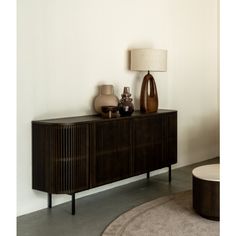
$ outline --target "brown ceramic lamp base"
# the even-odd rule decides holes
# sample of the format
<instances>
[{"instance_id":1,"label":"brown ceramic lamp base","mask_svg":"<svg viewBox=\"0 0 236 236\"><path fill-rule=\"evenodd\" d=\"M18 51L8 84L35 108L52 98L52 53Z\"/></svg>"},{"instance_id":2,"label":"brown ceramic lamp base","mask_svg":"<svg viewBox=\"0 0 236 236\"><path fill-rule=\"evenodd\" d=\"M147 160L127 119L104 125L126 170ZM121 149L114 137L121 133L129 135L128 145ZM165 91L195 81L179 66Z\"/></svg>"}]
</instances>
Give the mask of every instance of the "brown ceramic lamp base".
<instances>
[{"instance_id":1,"label":"brown ceramic lamp base","mask_svg":"<svg viewBox=\"0 0 236 236\"><path fill-rule=\"evenodd\" d=\"M158 96L155 81L152 75L148 72L147 76L146 74L145 76L142 83L140 99L140 111L143 113L152 113L157 111L158 109Z\"/></svg>"}]
</instances>

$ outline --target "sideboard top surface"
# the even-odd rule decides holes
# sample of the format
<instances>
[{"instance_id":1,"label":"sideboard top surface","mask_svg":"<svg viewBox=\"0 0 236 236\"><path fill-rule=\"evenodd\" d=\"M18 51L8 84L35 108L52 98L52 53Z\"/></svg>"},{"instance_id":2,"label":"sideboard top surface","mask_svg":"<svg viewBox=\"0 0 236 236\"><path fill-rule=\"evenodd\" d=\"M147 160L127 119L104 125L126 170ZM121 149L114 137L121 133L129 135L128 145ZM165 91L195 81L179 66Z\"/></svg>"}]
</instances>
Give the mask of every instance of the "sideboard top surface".
<instances>
[{"instance_id":1,"label":"sideboard top surface","mask_svg":"<svg viewBox=\"0 0 236 236\"><path fill-rule=\"evenodd\" d=\"M142 117L155 115L169 113L177 112L176 110L160 109L157 112L153 113L140 113L140 111L135 111L132 115L132 116L123 117L119 117L110 119L105 119L103 118L99 115L91 115L81 116L69 117L57 118L40 120L36 120L32 121L32 124L36 123L38 124L39 123L51 125L55 124L58 125L72 125L78 123L87 123L97 121L97 122L102 121L113 120L122 119L126 119L138 117Z\"/></svg>"}]
</instances>

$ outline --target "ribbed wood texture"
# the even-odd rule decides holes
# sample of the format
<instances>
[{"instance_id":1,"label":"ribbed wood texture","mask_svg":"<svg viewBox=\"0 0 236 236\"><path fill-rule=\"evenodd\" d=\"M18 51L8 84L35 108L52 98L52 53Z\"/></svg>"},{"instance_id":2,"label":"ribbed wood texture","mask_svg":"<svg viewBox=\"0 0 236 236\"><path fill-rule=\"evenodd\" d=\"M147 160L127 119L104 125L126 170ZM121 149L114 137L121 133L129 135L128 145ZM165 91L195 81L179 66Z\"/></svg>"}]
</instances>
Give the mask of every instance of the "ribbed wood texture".
<instances>
[{"instance_id":1,"label":"ribbed wood texture","mask_svg":"<svg viewBox=\"0 0 236 236\"><path fill-rule=\"evenodd\" d=\"M218 221L220 218L220 185L219 181L210 181L197 178L194 176L192 176L193 186L193 207L196 212L202 216L209 219Z\"/></svg>"},{"instance_id":2,"label":"ribbed wood texture","mask_svg":"<svg viewBox=\"0 0 236 236\"><path fill-rule=\"evenodd\" d=\"M85 124L73 125L67 125L63 126L59 125L47 125L34 123L33 127L33 188L50 193L74 193L88 188L89 150L89 126Z\"/></svg>"},{"instance_id":3,"label":"ribbed wood texture","mask_svg":"<svg viewBox=\"0 0 236 236\"><path fill-rule=\"evenodd\" d=\"M160 168L167 167L177 162L177 113L172 113L170 114L164 114L157 116L151 116L144 118L136 118L134 121L134 144L133 167L133 171L134 175L140 174L144 173L148 171L152 171Z\"/></svg>"},{"instance_id":4,"label":"ribbed wood texture","mask_svg":"<svg viewBox=\"0 0 236 236\"><path fill-rule=\"evenodd\" d=\"M152 169L156 169L161 167L161 163L163 154L163 116L153 116L151 117L142 118L140 119L138 118L134 120L134 152L133 163L134 161L133 171L135 175L141 174L151 170Z\"/></svg>"},{"instance_id":5,"label":"ribbed wood texture","mask_svg":"<svg viewBox=\"0 0 236 236\"><path fill-rule=\"evenodd\" d=\"M100 122L95 124L94 129L94 146L95 152L92 161L93 166L92 167L95 171L93 176L92 187L93 187L123 179L131 176L131 163L132 149L132 145L131 132L132 134L131 119L115 120Z\"/></svg>"},{"instance_id":6,"label":"ribbed wood texture","mask_svg":"<svg viewBox=\"0 0 236 236\"><path fill-rule=\"evenodd\" d=\"M50 193L75 193L80 191L144 173L164 167L168 167L177 162L177 112L169 110L158 110L157 113L142 114L139 112L135 112L129 117L122 117L111 119L103 119L97 116L88 116L61 118L48 120L32 121L32 163L33 189L44 191Z\"/></svg>"},{"instance_id":7,"label":"ribbed wood texture","mask_svg":"<svg viewBox=\"0 0 236 236\"><path fill-rule=\"evenodd\" d=\"M171 165L177 163L177 139L178 141L177 134L177 112L175 113L170 114L166 114L164 115L164 119L165 139L164 137L165 142L164 151L164 155L163 166L166 166Z\"/></svg>"}]
</instances>

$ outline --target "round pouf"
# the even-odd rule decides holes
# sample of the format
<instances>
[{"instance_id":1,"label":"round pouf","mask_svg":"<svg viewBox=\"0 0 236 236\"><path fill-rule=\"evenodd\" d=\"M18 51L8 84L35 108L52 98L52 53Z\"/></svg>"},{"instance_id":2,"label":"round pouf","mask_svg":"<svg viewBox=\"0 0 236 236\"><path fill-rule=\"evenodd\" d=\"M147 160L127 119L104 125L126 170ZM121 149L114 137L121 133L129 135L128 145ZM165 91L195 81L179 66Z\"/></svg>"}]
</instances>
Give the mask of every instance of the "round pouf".
<instances>
[{"instance_id":1,"label":"round pouf","mask_svg":"<svg viewBox=\"0 0 236 236\"><path fill-rule=\"evenodd\" d=\"M219 174L219 164L212 164L210 165L206 165L195 168L192 172L193 186L193 207L196 212L200 215L206 218L213 220L218 220L220 219L219 212L219 185L220 181Z\"/></svg>"}]
</instances>

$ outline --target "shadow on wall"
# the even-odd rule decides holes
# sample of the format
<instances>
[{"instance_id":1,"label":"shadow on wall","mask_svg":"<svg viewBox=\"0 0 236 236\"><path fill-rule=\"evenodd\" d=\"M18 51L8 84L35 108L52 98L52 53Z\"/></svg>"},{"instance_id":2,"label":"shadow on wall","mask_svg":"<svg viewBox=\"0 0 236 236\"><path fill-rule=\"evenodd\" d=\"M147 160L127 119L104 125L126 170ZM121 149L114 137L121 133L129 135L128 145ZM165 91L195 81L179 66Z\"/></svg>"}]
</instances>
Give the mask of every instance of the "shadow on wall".
<instances>
[{"instance_id":1,"label":"shadow on wall","mask_svg":"<svg viewBox=\"0 0 236 236\"><path fill-rule=\"evenodd\" d=\"M191 119L191 122L184 132L185 132L185 136L186 140L183 142L185 147L183 151L188 155L186 156L191 156L192 161L194 162L208 159L213 158L217 156L219 156L219 118L217 113L206 116L202 116L194 119Z\"/></svg>"}]
</instances>

